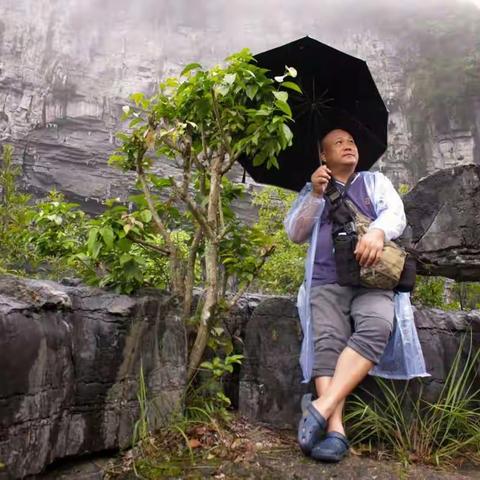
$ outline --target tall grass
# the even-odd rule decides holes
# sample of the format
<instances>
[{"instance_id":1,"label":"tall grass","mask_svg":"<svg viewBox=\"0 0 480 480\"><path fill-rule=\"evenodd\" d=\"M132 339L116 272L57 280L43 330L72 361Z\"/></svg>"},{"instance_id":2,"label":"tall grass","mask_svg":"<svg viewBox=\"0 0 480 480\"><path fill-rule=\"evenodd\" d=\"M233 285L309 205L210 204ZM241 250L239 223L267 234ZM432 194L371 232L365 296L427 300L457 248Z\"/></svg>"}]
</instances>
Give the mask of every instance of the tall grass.
<instances>
[{"instance_id":1,"label":"tall grass","mask_svg":"<svg viewBox=\"0 0 480 480\"><path fill-rule=\"evenodd\" d=\"M149 407L148 405L147 390L143 367L143 361L141 361L138 382L137 398L139 407L139 416L134 425L132 437L132 445L134 446L148 437L150 432L148 416L148 411Z\"/></svg>"},{"instance_id":2,"label":"tall grass","mask_svg":"<svg viewBox=\"0 0 480 480\"><path fill-rule=\"evenodd\" d=\"M452 465L466 458L476 463L480 463L480 390L475 388L475 379L479 365L480 351L474 352L470 334L468 348L466 348L467 336L463 336L458 350L438 399L432 403L425 400L422 396L425 380L420 381L420 393L413 399L407 382L402 389L395 382L375 379L380 395L364 390L369 400L355 394L347 404L345 420L349 428L352 445L366 445L370 451L375 450L385 453L407 463L418 461L438 465ZM462 359L466 350L465 360Z\"/></svg>"}]
</instances>

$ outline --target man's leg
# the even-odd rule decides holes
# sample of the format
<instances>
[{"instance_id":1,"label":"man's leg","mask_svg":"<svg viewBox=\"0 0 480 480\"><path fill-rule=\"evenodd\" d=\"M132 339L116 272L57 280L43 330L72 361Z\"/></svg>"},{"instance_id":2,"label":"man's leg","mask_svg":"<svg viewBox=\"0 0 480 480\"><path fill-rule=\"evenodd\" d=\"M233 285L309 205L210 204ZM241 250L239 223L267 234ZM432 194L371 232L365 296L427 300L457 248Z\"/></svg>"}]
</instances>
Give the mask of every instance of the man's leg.
<instances>
[{"instance_id":1,"label":"man's leg","mask_svg":"<svg viewBox=\"0 0 480 480\"><path fill-rule=\"evenodd\" d=\"M350 287L343 287L336 284L328 284L312 288L311 295L311 304L314 345L314 363L313 374L318 397L322 396L326 391L332 379L339 356L345 347L352 334L352 328L350 318L350 309L354 290ZM342 421L343 402L340 402L328 422L327 430L345 433Z\"/></svg>"},{"instance_id":2,"label":"man's leg","mask_svg":"<svg viewBox=\"0 0 480 480\"><path fill-rule=\"evenodd\" d=\"M393 292L384 290L367 289L359 288L352 301L351 312L355 324L354 333L350 338L347 346L339 356L332 380L320 398L313 402L315 406L325 418L331 418L339 405L344 402L346 397L363 379L374 364L378 362L385 347L393 325L394 310L393 305Z\"/></svg>"},{"instance_id":3,"label":"man's leg","mask_svg":"<svg viewBox=\"0 0 480 480\"><path fill-rule=\"evenodd\" d=\"M343 405L348 394L361 382L373 365L374 364L347 346L340 355L338 359L334 375L322 396L313 402L314 406L325 418L329 420L339 406L343 409Z\"/></svg>"},{"instance_id":4,"label":"man's leg","mask_svg":"<svg viewBox=\"0 0 480 480\"><path fill-rule=\"evenodd\" d=\"M338 403L334 411L328 420L327 432L338 432L345 435L345 432L343 424L343 409L345 401L340 401L342 402ZM315 377L315 384L318 397L321 397L325 393L331 382L332 377Z\"/></svg>"},{"instance_id":5,"label":"man's leg","mask_svg":"<svg viewBox=\"0 0 480 480\"><path fill-rule=\"evenodd\" d=\"M350 313L353 291L352 287L344 287L337 284L328 284L312 287L311 292L311 307L314 353L312 377L333 377L338 357L346 346L348 341L352 334L352 327L350 319Z\"/></svg>"}]
</instances>

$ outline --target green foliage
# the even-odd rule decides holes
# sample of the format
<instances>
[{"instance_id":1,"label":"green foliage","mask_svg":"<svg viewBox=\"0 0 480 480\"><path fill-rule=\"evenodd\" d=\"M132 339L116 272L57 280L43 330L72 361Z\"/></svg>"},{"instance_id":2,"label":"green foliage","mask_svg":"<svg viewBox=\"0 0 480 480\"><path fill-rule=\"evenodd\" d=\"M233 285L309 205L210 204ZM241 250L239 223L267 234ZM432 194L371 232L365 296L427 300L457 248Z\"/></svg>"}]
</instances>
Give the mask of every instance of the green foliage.
<instances>
[{"instance_id":1,"label":"green foliage","mask_svg":"<svg viewBox=\"0 0 480 480\"><path fill-rule=\"evenodd\" d=\"M27 242L27 228L29 224L31 214L28 203L30 199L28 195L20 193L17 188L16 181L20 173L20 169L13 164L13 149L12 145L4 144L2 154L2 160L0 170L0 270L5 272L21 270L27 265L30 256L28 250L25 246Z\"/></svg>"},{"instance_id":2,"label":"green foliage","mask_svg":"<svg viewBox=\"0 0 480 480\"><path fill-rule=\"evenodd\" d=\"M48 198L38 202L35 206L31 208L31 222L29 231L28 242L35 246L36 254L43 259L51 257L58 257L66 259L80 250L86 239L86 227L85 229L86 216L84 212L78 208L78 204L65 202L63 194L55 191L50 192Z\"/></svg>"},{"instance_id":3,"label":"green foliage","mask_svg":"<svg viewBox=\"0 0 480 480\"><path fill-rule=\"evenodd\" d=\"M235 364L240 364L244 357L240 354L226 354L223 358L217 354L209 361L203 361L199 369L203 369L204 373L201 384L192 392L192 396L189 400L188 405L191 412L195 412L192 407L199 406L205 410L209 415L219 417L225 420L229 418L227 409L231 404L230 399L224 394L223 387L223 381L224 377L233 373Z\"/></svg>"},{"instance_id":4,"label":"green foliage","mask_svg":"<svg viewBox=\"0 0 480 480\"><path fill-rule=\"evenodd\" d=\"M256 289L266 293L283 294L295 294L303 279L305 258L307 246L295 244L289 240L283 225L283 221L291 205L295 198L295 194L276 187L268 187L254 194L252 202L258 209L259 218L256 226L269 240L270 244L276 248L273 253L266 261L255 284Z\"/></svg>"},{"instance_id":5,"label":"green foliage","mask_svg":"<svg viewBox=\"0 0 480 480\"><path fill-rule=\"evenodd\" d=\"M407 463L419 461L439 465L449 464L462 458L480 464L480 391L475 389L476 372L479 366L480 352L473 352L470 334L470 343L465 356L465 335L461 340L459 349L455 357L439 397L435 402L429 402L422 397L422 390L413 399L409 392L409 381L402 390L395 382L375 379L381 395L366 391L368 402L362 396L356 395L347 403L347 414L344 420L350 425L349 437L353 445L358 447L367 444L370 451L376 449Z\"/></svg>"},{"instance_id":6,"label":"green foliage","mask_svg":"<svg viewBox=\"0 0 480 480\"><path fill-rule=\"evenodd\" d=\"M155 247L161 248L163 241L151 230L151 212L147 209L140 209L130 213L125 205L109 201L109 206L104 213L88 222L88 235L83 247L76 255L77 265L88 284L111 288L120 293L130 293L142 286L155 286L164 289L168 284L168 268L164 257L154 254L151 249L144 247L135 241L140 237Z\"/></svg>"},{"instance_id":7,"label":"green foliage","mask_svg":"<svg viewBox=\"0 0 480 480\"><path fill-rule=\"evenodd\" d=\"M235 158L242 154L250 155L258 166L266 161L268 167L278 166L276 159L279 152L291 144L293 135L287 123L291 118L291 111L288 105L288 89L298 90L299 86L283 78L296 76L294 69L287 69L286 74L275 81L267 77L267 70L256 66L249 51L245 49L226 58L228 64L224 67L216 66L206 71L198 64L190 64L184 69L181 79L170 78L160 84L159 92L149 99L139 92L131 96L133 105L124 107L124 120L130 120L131 134L118 134L123 145L109 161L125 170L136 170L139 157L143 168L151 166L152 158L145 155L150 149L154 155L161 155L172 159L178 156L180 144L187 136L194 154L208 157L214 152L224 152Z\"/></svg>"},{"instance_id":8,"label":"green foliage","mask_svg":"<svg viewBox=\"0 0 480 480\"><path fill-rule=\"evenodd\" d=\"M452 304L450 305L450 309L471 310L480 308L480 282L456 282L451 288L453 300Z\"/></svg>"},{"instance_id":9,"label":"green foliage","mask_svg":"<svg viewBox=\"0 0 480 480\"><path fill-rule=\"evenodd\" d=\"M428 276L418 276L413 294L413 301L424 306L438 308L446 310L470 310L480 308L480 282L454 282L447 284L446 279L442 277Z\"/></svg>"},{"instance_id":10,"label":"green foliage","mask_svg":"<svg viewBox=\"0 0 480 480\"><path fill-rule=\"evenodd\" d=\"M445 304L444 300L445 286L445 279L441 277L417 276L416 283L412 298L415 303L419 303L425 306L430 307L442 308Z\"/></svg>"}]
</instances>

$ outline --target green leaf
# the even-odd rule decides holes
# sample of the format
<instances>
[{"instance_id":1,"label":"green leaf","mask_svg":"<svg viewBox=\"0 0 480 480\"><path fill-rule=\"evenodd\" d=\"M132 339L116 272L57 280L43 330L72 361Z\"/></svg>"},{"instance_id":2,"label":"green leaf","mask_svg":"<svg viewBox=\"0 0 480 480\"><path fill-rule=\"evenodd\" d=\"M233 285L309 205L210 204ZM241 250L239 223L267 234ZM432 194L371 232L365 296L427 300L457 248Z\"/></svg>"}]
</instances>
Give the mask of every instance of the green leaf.
<instances>
[{"instance_id":1,"label":"green leaf","mask_svg":"<svg viewBox=\"0 0 480 480\"><path fill-rule=\"evenodd\" d=\"M235 82L236 76L236 74L234 73L232 74L226 74L224 78L224 80L227 84L231 85Z\"/></svg>"},{"instance_id":2,"label":"green leaf","mask_svg":"<svg viewBox=\"0 0 480 480\"><path fill-rule=\"evenodd\" d=\"M277 100L281 101L286 103L288 99L288 93L283 91L273 91L273 94Z\"/></svg>"},{"instance_id":3,"label":"green leaf","mask_svg":"<svg viewBox=\"0 0 480 480\"><path fill-rule=\"evenodd\" d=\"M281 84L282 87L288 88L297 92L301 94L303 93L300 87L296 84L294 82L286 81Z\"/></svg>"},{"instance_id":4,"label":"green leaf","mask_svg":"<svg viewBox=\"0 0 480 480\"><path fill-rule=\"evenodd\" d=\"M152 214L150 210L146 209L147 210L143 210L140 214L140 218L141 218L143 222L148 223L150 222L152 218Z\"/></svg>"},{"instance_id":5,"label":"green leaf","mask_svg":"<svg viewBox=\"0 0 480 480\"><path fill-rule=\"evenodd\" d=\"M98 229L96 228L92 228L89 233L88 237L87 246L89 253L92 253L97 240Z\"/></svg>"},{"instance_id":6,"label":"green leaf","mask_svg":"<svg viewBox=\"0 0 480 480\"><path fill-rule=\"evenodd\" d=\"M114 234L113 230L109 227L103 227L100 231L100 233L105 243L108 248L112 248L113 246Z\"/></svg>"},{"instance_id":7,"label":"green leaf","mask_svg":"<svg viewBox=\"0 0 480 480\"><path fill-rule=\"evenodd\" d=\"M286 140L287 144L288 145L289 145L293 138L293 134L291 130L288 125L284 124L282 124L282 126L283 134Z\"/></svg>"},{"instance_id":8,"label":"green leaf","mask_svg":"<svg viewBox=\"0 0 480 480\"><path fill-rule=\"evenodd\" d=\"M277 159L274 157L272 157L268 159L267 165L267 169L270 169L271 166L273 166L278 169L279 169L279 165ZM253 275L252 277L248 279L251 280L253 280Z\"/></svg>"},{"instance_id":9,"label":"green leaf","mask_svg":"<svg viewBox=\"0 0 480 480\"><path fill-rule=\"evenodd\" d=\"M284 102L285 101L276 100L275 103L276 106L286 114L290 117L292 116L292 112L288 103Z\"/></svg>"},{"instance_id":10,"label":"green leaf","mask_svg":"<svg viewBox=\"0 0 480 480\"><path fill-rule=\"evenodd\" d=\"M144 122L144 119L141 117L136 117L130 122L129 127L132 128L138 124Z\"/></svg>"},{"instance_id":11,"label":"green leaf","mask_svg":"<svg viewBox=\"0 0 480 480\"><path fill-rule=\"evenodd\" d=\"M172 180L169 178L164 177L160 177L153 175L149 176L150 180L156 188L161 189L166 187L170 187L172 184Z\"/></svg>"},{"instance_id":12,"label":"green leaf","mask_svg":"<svg viewBox=\"0 0 480 480\"><path fill-rule=\"evenodd\" d=\"M217 397L228 406L232 405L231 404L231 402L229 398L225 396L226 395L222 392L217 392Z\"/></svg>"},{"instance_id":13,"label":"green leaf","mask_svg":"<svg viewBox=\"0 0 480 480\"><path fill-rule=\"evenodd\" d=\"M96 259L97 258L102 246L102 244L100 243L95 243L91 254L94 259Z\"/></svg>"},{"instance_id":14,"label":"green leaf","mask_svg":"<svg viewBox=\"0 0 480 480\"><path fill-rule=\"evenodd\" d=\"M125 238L120 238L117 242L116 244L119 250L124 252L129 250L132 244L132 243L129 239ZM118 233L122 233L124 232L120 232Z\"/></svg>"},{"instance_id":15,"label":"green leaf","mask_svg":"<svg viewBox=\"0 0 480 480\"><path fill-rule=\"evenodd\" d=\"M197 63L190 63L183 69L180 75L180 76L184 76L191 71L195 69L202 68L201 64Z\"/></svg>"},{"instance_id":16,"label":"green leaf","mask_svg":"<svg viewBox=\"0 0 480 480\"><path fill-rule=\"evenodd\" d=\"M130 254L126 253L124 253L120 256L119 261L121 266L122 264L122 266L128 262L133 258Z\"/></svg>"},{"instance_id":17,"label":"green leaf","mask_svg":"<svg viewBox=\"0 0 480 480\"><path fill-rule=\"evenodd\" d=\"M215 90L218 91L216 92L222 96L223 96L227 95L229 91L229 86L225 84L220 84L222 85L218 85Z\"/></svg>"},{"instance_id":18,"label":"green leaf","mask_svg":"<svg viewBox=\"0 0 480 480\"><path fill-rule=\"evenodd\" d=\"M264 156L260 154L259 154L255 156L252 163L254 167L255 166L259 166L263 164L264 162Z\"/></svg>"},{"instance_id":19,"label":"green leaf","mask_svg":"<svg viewBox=\"0 0 480 480\"><path fill-rule=\"evenodd\" d=\"M139 92L140 93L134 93L129 96L136 105L140 105L145 99L145 95L143 93Z\"/></svg>"},{"instance_id":20,"label":"green leaf","mask_svg":"<svg viewBox=\"0 0 480 480\"><path fill-rule=\"evenodd\" d=\"M247 97L251 100L253 100L258 91L258 86L256 85L248 85L246 89L246 91Z\"/></svg>"},{"instance_id":21,"label":"green leaf","mask_svg":"<svg viewBox=\"0 0 480 480\"><path fill-rule=\"evenodd\" d=\"M241 359L242 361L245 357L244 355L240 354L234 354L236 355L231 355L227 357L226 356L225 362L226 364L241 363Z\"/></svg>"}]
</instances>

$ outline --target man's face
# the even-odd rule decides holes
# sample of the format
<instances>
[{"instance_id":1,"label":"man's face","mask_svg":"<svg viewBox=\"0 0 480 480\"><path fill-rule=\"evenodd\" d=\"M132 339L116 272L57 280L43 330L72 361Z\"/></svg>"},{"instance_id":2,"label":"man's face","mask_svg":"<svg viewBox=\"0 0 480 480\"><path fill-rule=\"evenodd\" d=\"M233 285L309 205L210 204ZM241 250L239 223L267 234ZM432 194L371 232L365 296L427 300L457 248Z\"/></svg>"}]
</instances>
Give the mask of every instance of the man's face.
<instances>
[{"instance_id":1,"label":"man's face","mask_svg":"<svg viewBox=\"0 0 480 480\"><path fill-rule=\"evenodd\" d=\"M324 138L322 142L323 151L321 155L322 160L326 163L329 168L333 168L341 166L349 166L355 168L359 158L358 149L352 136L346 131L339 129L335 129L328 133Z\"/></svg>"}]
</instances>

